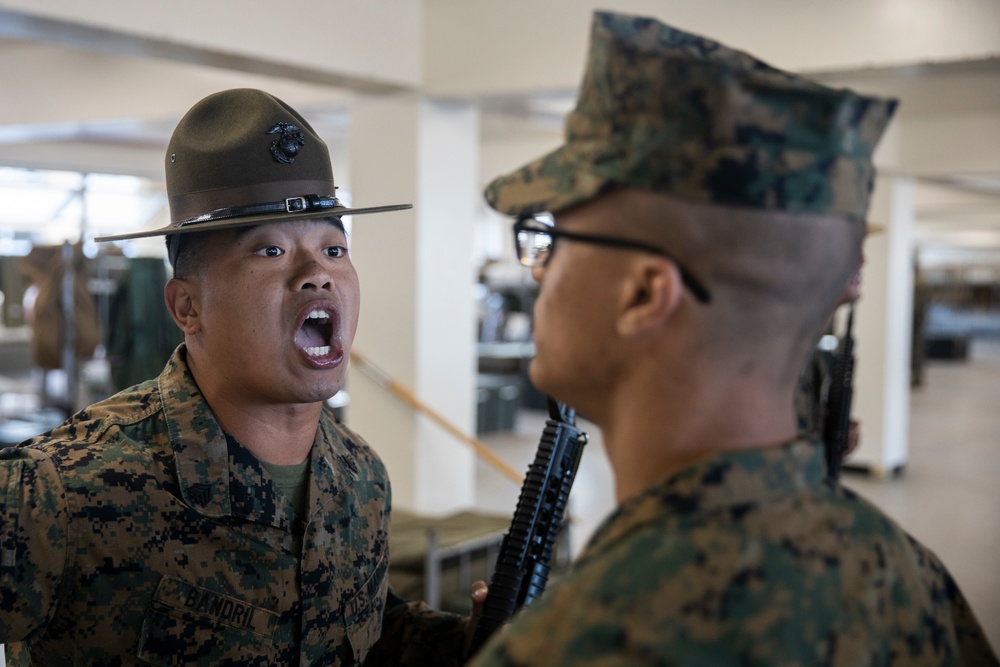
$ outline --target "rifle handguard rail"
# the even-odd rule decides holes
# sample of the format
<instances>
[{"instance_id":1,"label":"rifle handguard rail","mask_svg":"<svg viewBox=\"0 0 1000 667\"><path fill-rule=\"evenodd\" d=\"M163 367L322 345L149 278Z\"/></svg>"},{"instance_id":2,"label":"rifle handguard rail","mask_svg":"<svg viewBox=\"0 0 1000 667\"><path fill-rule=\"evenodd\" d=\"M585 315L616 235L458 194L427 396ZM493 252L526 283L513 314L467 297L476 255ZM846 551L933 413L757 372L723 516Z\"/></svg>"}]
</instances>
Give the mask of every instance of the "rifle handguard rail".
<instances>
[{"instance_id":1,"label":"rifle handguard rail","mask_svg":"<svg viewBox=\"0 0 1000 667\"><path fill-rule=\"evenodd\" d=\"M518 609L531 603L543 593L550 570L550 563L584 445L588 436L575 426L575 415L572 410L549 399L550 418L546 423L534 460L528 468L509 530L504 535L481 615L470 648L470 657L476 653L496 630L508 621Z\"/></svg>"}]
</instances>

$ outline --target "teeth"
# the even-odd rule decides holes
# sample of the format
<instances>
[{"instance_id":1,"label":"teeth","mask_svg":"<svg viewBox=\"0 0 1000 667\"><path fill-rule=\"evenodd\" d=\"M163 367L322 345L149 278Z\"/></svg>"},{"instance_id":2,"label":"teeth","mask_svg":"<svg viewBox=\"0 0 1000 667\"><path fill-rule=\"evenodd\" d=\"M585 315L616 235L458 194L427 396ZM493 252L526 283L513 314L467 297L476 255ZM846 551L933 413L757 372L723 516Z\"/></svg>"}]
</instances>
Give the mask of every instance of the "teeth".
<instances>
[{"instance_id":1,"label":"teeth","mask_svg":"<svg viewBox=\"0 0 1000 667\"><path fill-rule=\"evenodd\" d=\"M315 326L326 327L331 327L331 316L327 311L317 308L308 313L306 320L313 322ZM302 347L307 355L314 358L328 356L331 352L331 345L326 345L322 346L308 346ZM320 342L314 332L308 337L313 339L313 342Z\"/></svg>"}]
</instances>

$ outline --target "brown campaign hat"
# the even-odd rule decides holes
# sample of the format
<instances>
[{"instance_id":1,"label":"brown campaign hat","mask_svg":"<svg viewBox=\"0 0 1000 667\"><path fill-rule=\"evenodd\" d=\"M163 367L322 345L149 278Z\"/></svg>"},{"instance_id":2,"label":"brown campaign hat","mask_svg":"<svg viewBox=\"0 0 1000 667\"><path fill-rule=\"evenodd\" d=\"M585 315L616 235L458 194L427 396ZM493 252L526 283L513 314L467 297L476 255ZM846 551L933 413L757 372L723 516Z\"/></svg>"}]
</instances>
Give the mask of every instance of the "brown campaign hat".
<instances>
[{"instance_id":1,"label":"brown campaign hat","mask_svg":"<svg viewBox=\"0 0 1000 667\"><path fill-rule=\"evenodd\" d=\"M97 238L99 242L163 235L172 235L303 219L318 219L408 209L410 204L355 208L346 207L338 200L327 146L302 116L281 100L263 91L252 89L232 89L210 95L193 106L177 125L167 148L165 170L171 224L163 228Z\"/></svg>"}]
</instances>

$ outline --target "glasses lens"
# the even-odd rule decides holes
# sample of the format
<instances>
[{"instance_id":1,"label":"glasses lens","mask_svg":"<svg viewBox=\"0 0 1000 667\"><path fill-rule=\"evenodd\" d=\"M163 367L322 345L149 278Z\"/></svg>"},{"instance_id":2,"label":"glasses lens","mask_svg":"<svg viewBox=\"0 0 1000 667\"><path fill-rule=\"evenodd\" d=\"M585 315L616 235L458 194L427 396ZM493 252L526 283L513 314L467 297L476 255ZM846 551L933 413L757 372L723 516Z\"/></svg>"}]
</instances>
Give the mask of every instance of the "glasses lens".
<instances>
[{"instance_id":1,"label":"glasses lens","mask_svg":"<svg viewBox=\"0 0 1000 667\"><path fill-rule=\"evenodd\" d=\"M521 229L517 235L517 240L519 252L519 259L523 265L530 267L543 262L545 257L550 251L552 242L551 236L547 233L540 231L528 229Z\"/></svg>"}]
</instances>

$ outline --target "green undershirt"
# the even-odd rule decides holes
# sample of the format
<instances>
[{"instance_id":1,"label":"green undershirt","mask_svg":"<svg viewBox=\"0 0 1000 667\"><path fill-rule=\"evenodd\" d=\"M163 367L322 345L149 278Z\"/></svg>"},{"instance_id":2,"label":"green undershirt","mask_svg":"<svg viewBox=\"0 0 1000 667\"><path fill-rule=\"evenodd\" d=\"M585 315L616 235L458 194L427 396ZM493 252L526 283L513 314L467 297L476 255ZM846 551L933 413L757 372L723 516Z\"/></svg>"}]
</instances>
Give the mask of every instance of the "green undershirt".
<instances>
[{"instance_id":1,"label":"green undershirt","mask_svg":"<svg viewBox=\"0 0 1000 667\"><path fill-rule=\"evenodd\" d=\"M307 509L306 505L308 488L310 459L308 458L300 464L286 465L281 465L260 461L261 465L265 468L273 480L284 494L291 502L297 517L301 522L307 517Z\"/></svg>"}]
</instances>

